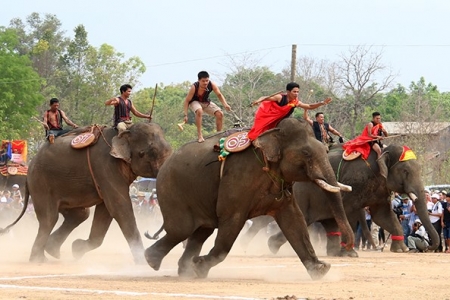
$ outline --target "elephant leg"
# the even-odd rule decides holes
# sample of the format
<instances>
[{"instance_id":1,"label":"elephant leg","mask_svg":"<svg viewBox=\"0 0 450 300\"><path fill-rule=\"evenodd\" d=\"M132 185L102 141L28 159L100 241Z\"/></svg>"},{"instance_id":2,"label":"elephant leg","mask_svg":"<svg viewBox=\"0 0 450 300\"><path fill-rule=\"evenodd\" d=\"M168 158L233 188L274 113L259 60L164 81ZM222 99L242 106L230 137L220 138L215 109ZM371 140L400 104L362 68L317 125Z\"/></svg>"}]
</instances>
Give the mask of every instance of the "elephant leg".
<instances>
[{"instance_id":1,"label":"elephant leg","mask_svg":"<svg viewBox=\"0 0 450 300\"><path fill-rule=\"evenodd\" d=\"M240 239L240 243L242 247L242 248L246 249L251 240L257 235L259 231L267 226L273 219L272 217L268 216L261 216L255 218L251 220L252 224L248 229L242 236Z\"/></svg>"},{"instance_id":2,"label":"elephant leg","mask_svg":"<svg viewBox=\"0 0 450 300\"><path fill-rule=\"evenodd\" d=\"M188 239L184 252L178 263L178 275L185 277L194 277L195 275L194 271L192 268L192 258L199 255L202 247L207 238L214 232L214 228L207 228L201 227L196 230Z\"/></svg>"},{"instance_id":3,"label":"elephant leg","mask_svg":"<svg viewBox=\"0 0 450 300\"><path fill-rule=\"evenodd\" d=\"M247 218L241 215L232 215L234 216L223 218L225 217L219 218L217 234L214 246L208 254L204 256L197 256L193 257L193 266L195 272L199 278L206 278L210 269L224 260L230 251L232 246L244 225Z\"/></svg>"},{"instance_id":4,"label":"elephant leg","mask_svg":"<svg viewBox=\"0 0 450 300\"><path fill-rule=\"evenodd\" d=\"M71 209L61 212L64 217L64 221L62 225L55 231L51 234L49 238L45 247L45 251L52 256L59 259L60 257L60 250L61 246L71 232L80 224L86 220L89 216L90 212L88 208L74 208L76 209Z\"/></svg>"},{"instance_id":5,"label":"elephant leg","mask_svg":"<svg viewBox=\"0 0 450 300\"><path fill-rule=\"evenodd\" d=\"M106 213L110 214L112 218L116 220L124 236L127 241L132 253L134 260L136 264L145 264L144 253L144 248L142 240L140 233L138 229L131 203L127 194L126 198L118 202L112 203L108 203L107 210L109 211L104 213L106 216Z\"/></svg>"},{"instance_id":6,"label":"elephant leg","mask_svg":"<svg viewBox=\"0 0 450 300\"><path fill-rule=\"evenodd\" d=\"M382 228L390 233L392 241L390 249L391 252L401 253L404 252L408 252L409 250L404 241L403 230L400 223L395 215L392 211L389 203L386 203L386 205L371 206L371 213L373 221Z\"/></svg>"},{"instance_id":7,"label":"elephant leg","mask_svg":"<svg viewBox=\"0 0 450 300\"><path fill-rule=\"evenodd\" d=\"M347 244L345 237L341 236L341 232L339 231L339 227L334 219L327 219L320 222L326 230L327 242L327 256L339 256L358 257L357 252L352 248L349 252L343 245Z\"/></svg>"},{"instance_id":8,"label":"elephant leg","mask_svg":"<svg viewBox=\"0 0 450 300\"><path fill-rule=\"evenodd\" d=\"M271 252L274 254L278 253L278 252L282 245L284 245L287 241L287 240L282 231L281 231L276 234L272 235L268 240L268 246Z\"/></svg>"},{"instance_id":9,"label":"elephant leg","mask_svg":"<svg viewBox=\"0 0 450 300\"><path fill-rule=\"evenodd\" d=\"M87 252L94 249L98 248L102 243L112 221L112 218L109 213L104 204L103 203L96 206L95 209L91 230L88 240L84 240L80 239L75 240L72 245L72 253L75 259L79 259Z\"/></svg>"},{"instance_id":10,"label":"elephant leg","mask_svg":"<svg viewBox=\"0 0 450 300\"><path fill-rule=\"evenodd\" d=\"M37 219L39 223L38 232L32 248L29 260L31 262L46 262L47 258L45 257L44 250L50 235L58 219L58 211L56 206L51 206L48 199L39 199L35 195L35 209ZM47 205L43 206L39 203L44 203ZM36 205L38 203L40 205Z\"/></svg>"},{"instance_id":11,"label":"elephant leg","mask_svg":"<svg viewBox=\"0 0 450 300\"><path fill-rule=\"evenodd\" d=\"M145 250L144 255L146 260L150 267L157 271L159 270L163 259L169 252L173 248L178 244L188 238L188 235L182 235L184 236L177 235L173 235L168 232L167 234L157 241L151 246Z\"/></svg>"},{"instance_id":12,"label":"elephant leg","mask_svg":"<svg viewBox=\"0 0 450 300\"><path fill-rule=\"evenodd\" d=\"M292 199L277 211L275 215L275 219L284 235L291 245L297 254L313 280L321 279L330 269L330 264L318 260L310 240L306 222L302 212Z\"/></svg>"}]
</instances>

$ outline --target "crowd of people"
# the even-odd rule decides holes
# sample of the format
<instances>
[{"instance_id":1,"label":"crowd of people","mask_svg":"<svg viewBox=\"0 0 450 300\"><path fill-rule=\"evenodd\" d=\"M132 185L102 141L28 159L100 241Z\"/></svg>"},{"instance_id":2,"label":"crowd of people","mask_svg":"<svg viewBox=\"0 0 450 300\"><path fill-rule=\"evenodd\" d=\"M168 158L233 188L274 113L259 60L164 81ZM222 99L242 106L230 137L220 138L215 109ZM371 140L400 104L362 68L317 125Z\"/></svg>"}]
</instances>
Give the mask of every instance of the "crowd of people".
<instances>
[{"instance_id":1,"label":"crowd of people","mask_svg":"<svg viewBox=\"0 0 450 300\"><path fill-rule=\"evenodd\" d=\"M24 204L24 200L20 191L20 186L17 184L13 184L9 190L7 189L0 191L0 220L10 220L17 217L23 209ZM27 213L34 216L34 210L32 202L33 201L29 201L27 208Z\"/></svg>"}]
</instances>

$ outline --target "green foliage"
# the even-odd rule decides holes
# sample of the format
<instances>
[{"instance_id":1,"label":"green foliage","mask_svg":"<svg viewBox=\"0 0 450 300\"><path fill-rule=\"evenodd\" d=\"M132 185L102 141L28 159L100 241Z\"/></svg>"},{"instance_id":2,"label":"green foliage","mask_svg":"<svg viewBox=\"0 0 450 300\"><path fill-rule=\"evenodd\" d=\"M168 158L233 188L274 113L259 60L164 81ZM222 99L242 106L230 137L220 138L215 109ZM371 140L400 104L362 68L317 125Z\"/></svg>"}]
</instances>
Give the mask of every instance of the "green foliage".
<instances>
[{"instance_id":1,"label":"green foliage","mask_svg":"<svg viewBox=\"0 0 450 300\"><path fill-rule=\"evenodd\" d=\"M41 81L40 77L32 68L30 59L26 56L18 53L17 48L19 40L15 31L10 29L0 28L0 100L0 130L2 139L25 139L30 136L29 129L30 120L36 113L35 108L43 99L39 92Z\"/></svg>"}]
</instances>

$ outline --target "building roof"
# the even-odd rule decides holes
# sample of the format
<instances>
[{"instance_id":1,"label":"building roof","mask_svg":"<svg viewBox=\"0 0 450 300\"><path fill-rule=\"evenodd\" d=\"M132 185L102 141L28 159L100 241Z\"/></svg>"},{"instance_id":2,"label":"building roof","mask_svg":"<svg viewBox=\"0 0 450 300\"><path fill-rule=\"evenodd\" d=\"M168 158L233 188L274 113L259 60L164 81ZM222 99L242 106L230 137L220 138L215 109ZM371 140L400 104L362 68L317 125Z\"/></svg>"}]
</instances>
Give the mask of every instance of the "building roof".
<instances>
[{"instance_id":1,"label":"building roof","mask_svg":"<svg viewBox=\"0 0 450 300\"><path fill-rule=\"evenodd\" d=\"M383 127L385 128L389 135L398 134L406 135L415 134L436 134L441 131L449 127L450 127L450 122L383 122Z\"/></svg>"}]
</instances>

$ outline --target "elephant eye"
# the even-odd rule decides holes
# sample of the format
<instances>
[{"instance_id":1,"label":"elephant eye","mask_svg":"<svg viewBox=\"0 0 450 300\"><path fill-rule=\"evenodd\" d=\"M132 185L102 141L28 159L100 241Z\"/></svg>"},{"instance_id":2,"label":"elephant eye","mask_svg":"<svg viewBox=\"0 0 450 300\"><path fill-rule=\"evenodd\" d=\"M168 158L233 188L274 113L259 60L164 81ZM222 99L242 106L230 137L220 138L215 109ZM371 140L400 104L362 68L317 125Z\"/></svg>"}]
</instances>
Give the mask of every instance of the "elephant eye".
<instances>
[{"instance_id":1,"label":"elephant eye","mask_svg":"<svg viewBox=\"0 0 450 300\"><path fill-rule=\"evenodd\" d=\"M303 150L301 151L303 155L309 157L310 156L310 152L306 150Z\"/></svg>"},{"instance_id":2,"label":"elephant eye","mask_svg":"<svg viewBox=\"0 0 450 300\"><path fill-rule=\"evenodd\" d=\"M142 158L145 154L145 152L141 150L140 152L139 150L139 157Z\"/></svg>"}]
</instances>

